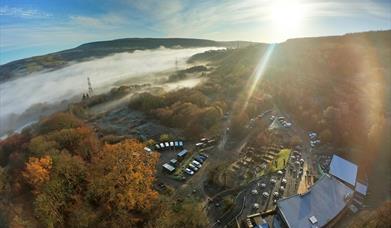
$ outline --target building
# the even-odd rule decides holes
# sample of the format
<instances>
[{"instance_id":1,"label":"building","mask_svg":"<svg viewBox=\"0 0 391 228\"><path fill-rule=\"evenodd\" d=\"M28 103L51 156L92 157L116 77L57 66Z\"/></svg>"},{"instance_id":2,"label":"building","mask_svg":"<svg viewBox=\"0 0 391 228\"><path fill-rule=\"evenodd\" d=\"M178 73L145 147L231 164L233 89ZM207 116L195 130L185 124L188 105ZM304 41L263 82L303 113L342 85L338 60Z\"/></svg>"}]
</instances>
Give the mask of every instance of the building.
<instances>
[{"instance_id":1,"label":"building","mask_svg":"<svg viewBox=\"0 0 391 228\"><path fill-rule=\"evenodd\" d=\"M175 171L175 167L174 167L171 165L167 163L163 164L163 170L168 173L173 173Z\"/></svg>"},{"instance_id":2,"label":"building","mask_svg":"<svg viewBox=\"0 0 391 228\"><path fill-rule=\"evenodd\" d=\"M329 174L330 174L336 177L340 180L353 187L356 185L357 174L358 170L358 166L355 164L336 155L333 155L330 165Z\"/></svg>"},{"instance_id":3,"label":"building","mask_svg":"<svg viewBox=\"0 0 391 228\"><path fill-rule=\"evenodd\" d=\"M245 223L247 228L268 228L270 227L268 223L263 218L261 213L255 213L257 214L248 215L246 219L246 223Z\"/></svg>"},{"instance_id":4,"label":"building","mask_svg":"<svg viewBox=\"0 0 391 228\"><path fill-rule=\"evenodd\" d=\"M355 213L360 208L360 204L367 191L367 185L361 183L357 181L358 166L355 164L336 155L333 155L330 165L329 174L324 174L306 193L293 196L279 200L277 203L276 215L273 221L273 227L280 228L290 227L310 228L331 226L337 222L349 209Z\"/></svg>"},{"instance_id":5,"label":"building","mask_svg":"<svg viewBox=\"0 0 391 228\"><path fill-rule=\"evenodd\" d=\"M304 194L295 195L278 201L276 215L273 222L273 227L306 228L323 227L336 221L338 217L342 215L353 198L354 190L333 176L325 174Z\"/></svg>"},{"instance_id":6,"label":"building","mask_svg":"<svg viewBox=\"0 0 391 228\"><path fill-rule=\"evenodd\" d=\"M181 151L177 154L177 156L178 160L182 160L187 154L188 152L189 151L185 149Z\"/></svg>"}]
</instances>

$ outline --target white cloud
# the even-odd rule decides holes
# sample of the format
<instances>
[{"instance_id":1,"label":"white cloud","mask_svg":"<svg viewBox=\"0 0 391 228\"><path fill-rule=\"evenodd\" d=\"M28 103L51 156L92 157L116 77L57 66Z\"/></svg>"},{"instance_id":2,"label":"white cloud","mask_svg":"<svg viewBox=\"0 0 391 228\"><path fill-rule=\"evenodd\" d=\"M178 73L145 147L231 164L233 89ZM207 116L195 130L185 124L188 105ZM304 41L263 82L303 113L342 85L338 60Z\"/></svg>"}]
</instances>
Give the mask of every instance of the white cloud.
<instances>
[{"instance_id":1,"label":"white cloud","mask_svg":"<svg viewBox=\"0 0 391 228\"><path fill-rule=\"evenodd\" d=\"M164 1L152 0L129 0L128 2L149 16L155 18L156 26L163 30L167 36L193 36L202 37L208 34L214 33L218 30L225 30L227 27L232 28L247 24L252 24L255 31L254 26L265 27L270 27L270 10L277 0L243 0L239 1L235 0L215 1L198 1L190 7L186 7L187 0ZM306 0L280 0L283 4L287 1L299 2L302 7L306 8L307 15L305 15L305 20L327 20L328 17L340 17L342 21L347 17L355 17L360 18L368 16L382 20L390 20L390 13L389 8L369 0L351 1L321 0L314 1ZM263 32L268 32L264 28Z\"/></svg>"},{"instance_id":2,"label":"white cloud","mask_svg":"<svg viewBox=\"0 0 391 228\"><path fill-rule=\"evenodd\" d=\"M8 16L24 18L47 18L52 16L52 14L42 11L35 9L31 9L14 7L4 6L0 6L0 16Z\"/></svg>"},{"instance_id":3,"label":"white cloud","mask_svg":"<svg viewBox=\"0 0 391 228\"><path fill-rule=\"evenodd\" d=\"M100 29L112 29L113 27L117 27L122 26L125 24L130 24L129 20L126 16L119 12L115 13L110 13L95 17L94 17L75 15L70 16L71 23L76 23L74 24L79 25L87 27L92 27Z\"/></svg>"},{"instance_id":4,"label":"white cloud","mask_svg":"<svg viewBox=\"0 0 391 228\"><path fill-rule=\"evenodd\" d=\"M104 23L100 20L99 19L85 16L70 16L70 19L78 24L85 26L92 27L103 27L104 25Z\"/></svg>"}]
</instances>

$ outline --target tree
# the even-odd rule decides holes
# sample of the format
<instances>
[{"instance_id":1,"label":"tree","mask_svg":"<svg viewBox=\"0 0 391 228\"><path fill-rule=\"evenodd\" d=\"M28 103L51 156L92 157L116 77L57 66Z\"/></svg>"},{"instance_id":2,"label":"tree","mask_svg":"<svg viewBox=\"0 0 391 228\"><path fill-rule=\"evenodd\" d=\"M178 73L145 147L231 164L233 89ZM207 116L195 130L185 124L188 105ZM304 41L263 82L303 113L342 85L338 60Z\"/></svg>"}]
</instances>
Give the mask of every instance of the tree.
<instances>
[{"instance_id":1,"label":"tree","mask_svg":"<svg viewBox=\"0 0 391 228\"><path fill-rule=\"evenodd\" d=\"M365 227L369 228L384 227L390 227L391 225L391 220L390 216L391 212L391 201L385 201L380 207L370 210L365 210L355 215L348 227L353 228L358 228Z\"/></svg>"},{"instance_id":2,"label":"tree","mask_svg":"<svg viewBox=\"0 0 391 228\"><path fill-rule=\"evenodd\" d=\"M147 140L145 143L147 146L154 146L156 143L156 141L152 139Z\"/></svg>"},{"instance_id":3,"label":"tree","mask_svg":"<svg viewBox=\"0 0 391 228\"><path fill-rule=\"evenodd\" d=\"M21 134L13 134L4 140L0 140L0 166L5 166L7 165L9 161L9 157L11 153L15 153L20 152L24 149L25 143L26 145L29 139L25 135Z\"/></svg>"},{"instance_id":4,"label":"tree","mask_svg":"<svg viewBox=\"0 0 391 228\"><path fill-rule=\"evenodd\" d=\"M156 219L156 224L151 227L171 228L188 227L199 228L206 227L208 219L205 213L202 208L202 204L193 199L188 199L183 202L172 205L171 206L169 202L165 202L166 208L162 208L162 214Z\"/></svg>"},{"instance_id":5,"label":"tree","mask_svg":"<svg viewBox=\"0 0 391 228\"><path fill-rule=\"evenodd\" d=\"M319 135L321 141L324 142L331 142L333 136L331 131L328 129L324 129L326 130L321 131Z\"/></svg>"},{"instance_id":6,"label":"tree","mask_svg":"<svg viewBox=\"0 0 391 228\"><path fill-rule=\"evenodd\" d=\"M86 176L87 172L84 161L79 156L72 156L68 153L62 153L53 157L53 167L51 171L51 176L49 181L42 185L42 186L34 201L34 212L40 222L46 227L56 227L64 225L72 210L74 204L81 204L79 196L84 193L86 182Z\"/></svg>"},{"instance_id":7,"label":"tree","mask_svg":"<svg viewBox=\"0 0 391 228\"><path fill-rule=\"evenodd\" d=\"M245 127L249 120L249 119L248 115L244 112L240 112L242 113L237 114L236 113L232 119L231 127L232 129L232 133L237 136L243 135L245 131Z\"/></svg>"},{"instance_id":8,"label":"tree","mask_svg":"<svg viewBox=\"0 0 391 228\"><path fill-rule=\"evenodd\" d=\"M9 192L10 188L10 187L7 174L4 168L0 167L0 195L2 199L3 195L4 194L5 194Z\"/></svg>"},{"instance_id":9,"label":"tree","mask_svg":"<svg viewBox=\"0 0 391 228\"><path fill-rule=\"evenodd\" d=\"M44 134L48 133L52 131L64 129L75 128L84 126L84 123L74 115L68 113L58 112L46 118L41 121L38 128L39 132L39 133Z\"/></svg>"},{"instance_id":10,"label":"tree","mask_svg":"<svg viewBox=\"0 0 391 228\"><path fill-rule=\"evenodd\" d=\"M99 147L99 143L94 133L91 128L85 127L77 127L79 128L68 129L64 129L50 133L47 138L54 141L58 143L60 149L65 149L74 155L79 155L84 159L88 161L91 159L92 155L97 151Z\"/></svg>"},{"instance_id":11,"label":"tree","mask_svg":"<svg viewBox=\"0 0 391 228\"><path fill-rule=\"evenodd\" d=\"M71 205L66 209L68 214L67 218L66 225L65 227L69 227L80 228L85 227L85 228L94 226L94 223L96 223L98 215L94 209L94 208L89 205L88 202L83 199L82 196L78 195L73 197L75 198L75 199L72 205Z\"/></svg>"},{"instance_id":12,"label":"tree","mask_svg":"<svg viewBox=\"0 0 391 228\"><path fill-rule=\"evenodd\" d=\"M51 140L44 136L39 135L31 139L31 140L28 146L29 151L31 155L35 157L39 157L47 155L54 155L59 153L59 147L58 143L53 140Z\"/></svg>"},{"instance_id":13,"label":"tree","mask_svg":"<svg viewBox=\"0 0 391 228\"><path fill-rule=\"evenodd\" d=\"M155 166L159 155L155 153L150 154L143 151L144 145L134 140L126 140L120 143L112 145L105 145L100 153L93 158L89 184L89 194L91 199L99 204L110 214L114 214L119 213L124 210L128 213L142 213L148 211L159 195L152 189L152 185L155 178ZM133 219L130 215L128 219Z\"/></svg>"},{"instance_id":14,"label":"tree","mask_svg":"<svg viewBox=\"0 0 391 228\"><path fill-rule=\"evenodd\" d=\"M50 171L52 167L52 159L50 156L46 156L41 158L31 157L26 165L26 167L22 174L26 181L26 182L30 184L34 190L38 190L45 182L49 180Z\"/></svg>"},{"instance_id":15,"label":"tree","mask_svg":"<svg viewBox=\"0 0 391 228\"><path fill-rule=\"evenodd\" d=\"M67 200L63 190L63 183L58 179L49 181L43 188L42 191L38 193L34 201L34 211L35 215L42 224L46 227L57 227L57 225L64 223L64 217L62 213L63 209L66 204Z\"/></svg>"},{"instance_id":16,"label":"tree","mask_svg":"<svg viewBox=\"0 0 391 228\"><path fill-rule=\"evenodd\" d=\"M290 138L290 143L292 146L302 144L302 140L299 136L295 135Z\"/></svg>"},{"instance_id":17,"label":"tree","mask_svg":"<svg viewBox=\"0 0 391 228\"><path fill-rule=\"evenodd\" d=\"M163 134L159 136L161 137L158 139L162 142L168 141L172 140L173 137L171 135L167 134Z\"/></svg>"}]
</instances>

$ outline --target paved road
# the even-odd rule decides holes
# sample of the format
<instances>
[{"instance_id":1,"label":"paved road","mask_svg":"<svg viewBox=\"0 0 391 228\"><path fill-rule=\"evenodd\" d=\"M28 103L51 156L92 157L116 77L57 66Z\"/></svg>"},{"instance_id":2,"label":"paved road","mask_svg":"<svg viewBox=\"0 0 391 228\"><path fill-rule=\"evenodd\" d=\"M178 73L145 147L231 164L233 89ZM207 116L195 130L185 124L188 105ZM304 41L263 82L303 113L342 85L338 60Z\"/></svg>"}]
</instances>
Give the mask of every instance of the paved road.
<instances>
[{"instance_id":1,"label":"paved road","mask_svg":"<svg viewBox=\"0 0 391 228\"><path fill-rule=\"evenodd\" d=\"M250 214L262 211L266 211L275 208L273 193L278 192L281 186L281 181L283 177L288 181L283 196L285 197L296 194L300 178L298 175L299 168L292 164L297 160L293 161L290 157L289 162L292 166L292 168L297 172L291 172L288 167L282 177L276 174L261 177L245 186L243 190L238 194L235 200L235 204L232 209L219 218L219 223L212 224L212 227L223 227L235 221L236 218L243 218ZM298 135L303 139L302 157L305 157L305 162L312 162L309 155L310 151L309 140L306 131L297 126L293 120L276 106L275 110L276 110L278 116L286 116L292 124L292 127L286 130ZM253 129L243 141L240 144L237 150L238 151L244 147L249 139L252 137L255 131ZM265 191L269 193L270 197L266 199L261 194ZM265 189L261 189L258 183L264 183L267 185ZM271 177L278 182L275 184L271 184L270 181ZM250 190L257 189L258 194L252 194ZM259 204L260 208L256 209L253 207L255 203ZM311 165L310 163L305 165L306 167Z\"/></svg>"}]
</instances>

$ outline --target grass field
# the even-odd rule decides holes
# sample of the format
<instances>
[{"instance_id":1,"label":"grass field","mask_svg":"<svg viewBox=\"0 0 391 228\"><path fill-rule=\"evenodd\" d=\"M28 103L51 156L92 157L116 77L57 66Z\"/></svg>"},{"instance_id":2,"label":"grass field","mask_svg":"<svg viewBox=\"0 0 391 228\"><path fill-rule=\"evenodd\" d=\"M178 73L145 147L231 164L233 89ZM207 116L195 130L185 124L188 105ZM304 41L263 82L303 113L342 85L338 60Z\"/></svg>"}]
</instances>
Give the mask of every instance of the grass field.
<instances>
[{"instance_id":1,"label":"grass field","mask_svg":"<svg viewBox=\"0 0 391 228\"><path fill-rule=\"evenodd\" d=\"M282 149L277 155L273 161L269 164L269 171L271 172L275 172L284 168L285 168L285 166L288 162L291 151L291 149ZM285 160L285 165L284 163Z\"/></svg>"}]
</instances>

